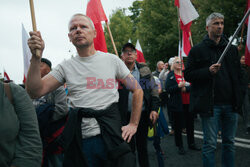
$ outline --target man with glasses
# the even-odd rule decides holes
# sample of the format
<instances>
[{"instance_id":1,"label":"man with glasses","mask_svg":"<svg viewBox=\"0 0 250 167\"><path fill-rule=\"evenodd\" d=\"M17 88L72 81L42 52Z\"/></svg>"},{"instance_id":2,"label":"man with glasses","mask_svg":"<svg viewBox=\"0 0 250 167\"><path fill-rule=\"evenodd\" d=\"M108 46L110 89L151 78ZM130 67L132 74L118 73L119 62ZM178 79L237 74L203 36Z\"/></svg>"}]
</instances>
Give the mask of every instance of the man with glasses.
<instances>
[{"instance_id":1,"label":"man with glasses","mask_svg":"<svg viewBox=\"0 0 250 167\"><path fill-rule=\"evenodd\" d=\"M234 140L236 134L238 114L237 113L241 111L242 101L243 103L244 92L246 89L246 84L243 71L240 65L240 59L237 48L233 46L230 47L221 64L216 64L228 43L228 41L223 34L224 24L224 16L219 13L213 13L206 18L206 29L208 33L202 42L192 48L189 54L184 76L186 81L192 82L190 101L190 108L191 112L198 112L202 119L202 126L204 135L204 139L202 153L204 167L216 167L215 157L215 153L217 141L218 127L219 122L221 123L222 139L222 167L234 167L234 159L235 155Z\"/></svg>"},{"instance_id":2,"label":"man with glasses","mask_svg":"<svg viewBox=\"0 0 250 167\"><path fill-rule=\"evenodd\" d=\"M144 93L142 111L141 118L138 127L138 129L133 140L130 145L134 152L136 147L137 149L139 161L139 165L142 167L149 167L148 153L147 148L147 136L148 128L150 121L153 125L158 118L158 112L159 105L158 90L150 70L145 63L140 63L136 62L137 55L136 50L134 45L130 43L126 43L122 49L122 53L121 57L124 62L130 71L130 72L138 82L142 88ZM133 104L136 103L132 98L132 94L128 91L130 90L123 85L119 92L120 97L119 102L119 107L122 114L123 123L124 125L129 122Z\"/></svg>"}]
</instances>

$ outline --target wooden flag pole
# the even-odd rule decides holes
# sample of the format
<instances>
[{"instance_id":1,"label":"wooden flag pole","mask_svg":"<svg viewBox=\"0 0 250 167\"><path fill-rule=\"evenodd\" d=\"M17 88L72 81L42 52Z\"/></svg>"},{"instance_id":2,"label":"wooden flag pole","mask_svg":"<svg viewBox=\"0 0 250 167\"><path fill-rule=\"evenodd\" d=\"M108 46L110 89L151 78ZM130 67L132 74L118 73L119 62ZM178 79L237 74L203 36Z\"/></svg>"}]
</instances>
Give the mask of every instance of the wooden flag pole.
<instances>
[{"instance_id":1,"label":"wooden flag pole","mask_svg":"<svg viewBox=\"0 0 250 167\"><path fill-rule=\"evenodd\" d=\"M109 35L111 39L112 44L116 55L119 57L115 44L113 38L110 28L107 22L105 21L109 34Z\"/></svg>"},{"instance_id":2,"label":"wooden flag pole","mask_svg":"<svg viewBox=\"0 0 250 167\"><path fill-rule=\"evenodd\" d=\"M191 32L189 32L190 39L191 47L193 47L193 44Z\"/></svg>"},{"instance_id":3,"label":"wooden flag pole","mask_svg":"<svg viewBox=\"0 0 250 167\"><path fill-rule=\"evenodd\" d=\"M29 0L30 4L30 8L31 14L32 23L33 31L37 31L36 21L35 17L35 13L33 0ZM41 57L41 54L39 50L36 50L36 55L37 57Z\"/></svg>"}]
</instances>

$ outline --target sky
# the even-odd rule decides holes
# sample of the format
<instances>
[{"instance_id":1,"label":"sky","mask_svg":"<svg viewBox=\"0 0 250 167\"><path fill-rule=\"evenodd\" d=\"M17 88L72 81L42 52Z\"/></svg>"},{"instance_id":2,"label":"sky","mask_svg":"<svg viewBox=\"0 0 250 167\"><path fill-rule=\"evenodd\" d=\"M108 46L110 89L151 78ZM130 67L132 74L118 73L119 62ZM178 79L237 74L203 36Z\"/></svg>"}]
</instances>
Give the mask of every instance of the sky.
<instances>
[{"instance_id":1,"label":"sky","mask_svg":"<svg viewBox=\"0 0 250 167\"><path fill-rule=\"evenodd\" d=\"M50 59L52 63L52 67L54 67L65 59L70 58L72 54L76 53L74 46L69 42L67 25L72 15L76 13L81 13L86 14L86 9L88 0L33 0L34 4L37 28L41 33L45 44L45 48L43 53L43 57ZM23 77L23 69L24 71L23 62L22 37L22 24L23 24L27 32L32 31L32 26L29 2L28 0L0 0L0 24L1 22L0 31L0 71L3 77L3 68L7 72L11 80L18 84L22 83ZM134 0L101 0L107 19L111 16L112 12L118 8L127 8L132 5Z\"/></svg>"}]
</instances>

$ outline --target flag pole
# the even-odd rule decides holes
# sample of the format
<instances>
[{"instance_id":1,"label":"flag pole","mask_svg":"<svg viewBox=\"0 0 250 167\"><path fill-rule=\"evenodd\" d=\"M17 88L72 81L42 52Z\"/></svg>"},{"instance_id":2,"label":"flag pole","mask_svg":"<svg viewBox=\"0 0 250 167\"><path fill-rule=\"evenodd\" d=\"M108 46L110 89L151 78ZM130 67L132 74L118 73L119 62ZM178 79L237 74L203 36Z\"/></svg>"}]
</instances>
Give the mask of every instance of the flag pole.
<instances>
[{"instance_id":1,"label":"flag pole","mask_svg":"<svg viewBox=\"0 0 250 167\"><path fill-rule=\"evenodd\" d=\"M29 0L30 4L30 8L32 23L33 31L37 31L36 21L35 17L35 13L33 0ZM42 56L39 54L41 54L39 50L36 50L36 56L38 57Z\"/></svg>"},{"instance_id":2,"label":"flag pole","mask_svg":"<svg viewBox=\"0 0 250 167\"><path fill-rule=\"evenodd\" d=\"M189 32L190 40L189 38L191 45L191 47L193 47L193 43L192 39L191 30Z\"/></svg>"},{"instance_id":3,"label":"flag pole","mask_svg":"<svg viewBox=\"0 0 250 167\"><path fill-rule=\"evenodd\" d=\"M116 55L119 57L116 47L115 43L114 42L112 34L109 26L107 22L108 21L105 21L109 34L109 35L111 39L112 44Z\"/></svg>"},{"instance_id":4,"label":"flag pole","mask_svg":"<svg viewBox=\"0 0 250 167\"><path fill-rule=\"evenodd\" d=\"M240 23L238 27L234 33L232 38L231 39L228 43L222 54L217 63L218 64L220 64L222 61L225 55L229 49L238 32L240 31L241 26L242 26L249 15L250 14L250 10L249 8L247 12Z\"/></svg>"},{"instance_id":5,"label":"flag pole","mask_svg":"<svg viewBox=\"0 0 250 167\"><path fill-rule=\"evenodd\" d=\"M183 67L183 63L182 50L182 43L181 36L180 21L180 14L178 6L177 5L177 9L178 21L178 25L179 39L180 52L180 56L179 54L181 61L181 68ZM184 76L183 75L182 69L181 71L181 76ZM182 82L183 81L183 77L182 78Z\"/></svg>"}]
</instances>

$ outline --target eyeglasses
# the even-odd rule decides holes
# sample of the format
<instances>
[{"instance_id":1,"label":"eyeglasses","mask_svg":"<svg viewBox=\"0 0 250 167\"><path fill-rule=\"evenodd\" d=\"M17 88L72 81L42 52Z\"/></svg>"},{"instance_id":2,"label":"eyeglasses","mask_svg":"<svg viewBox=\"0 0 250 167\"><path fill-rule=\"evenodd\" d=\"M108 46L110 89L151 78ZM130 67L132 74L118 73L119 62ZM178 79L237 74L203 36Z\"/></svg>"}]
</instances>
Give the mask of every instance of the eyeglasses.
<instances>
[{"instance_id":1,"label":"eyeglasses","mask_svg":"<svg viewBox=\"0 0 250 167\"><path fill-rule=\"evenodd\" d=\"M181 62L179 61L174 62L177 64L181 64Z\"/></svg>"},{"instance_id":2,"label":"eyeglasses","mask_svg":"<svg viewBox=\"0 0 250 167\"><path fill-rule=\"evenodd\" d=\"M136 50L124 50L123 53L125 54L132 53L136 53Z\"/></svg>"}]
</instances>

